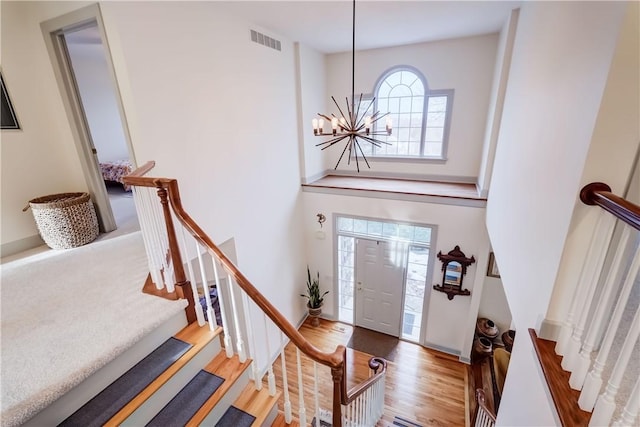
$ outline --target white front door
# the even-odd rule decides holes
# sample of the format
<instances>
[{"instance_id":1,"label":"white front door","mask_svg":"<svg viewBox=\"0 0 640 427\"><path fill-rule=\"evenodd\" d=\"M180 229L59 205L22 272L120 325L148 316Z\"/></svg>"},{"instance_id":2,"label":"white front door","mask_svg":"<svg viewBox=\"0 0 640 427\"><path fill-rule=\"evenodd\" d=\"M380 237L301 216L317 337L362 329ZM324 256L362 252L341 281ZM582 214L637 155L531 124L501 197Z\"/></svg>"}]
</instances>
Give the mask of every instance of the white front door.
<instances>
[{"instance_id":1,"label":"white front door","mask_svg":"<svg viewBox=\"0 0 640 427\"><path fill-rule=\"evenodd\" d=\"M365 239L356 239L356 309L355 318L356 325L362 327L395 336L399 337L402 313L402 304L407 245L403 243L380 241Z\"/></svg>"}]
</instances>

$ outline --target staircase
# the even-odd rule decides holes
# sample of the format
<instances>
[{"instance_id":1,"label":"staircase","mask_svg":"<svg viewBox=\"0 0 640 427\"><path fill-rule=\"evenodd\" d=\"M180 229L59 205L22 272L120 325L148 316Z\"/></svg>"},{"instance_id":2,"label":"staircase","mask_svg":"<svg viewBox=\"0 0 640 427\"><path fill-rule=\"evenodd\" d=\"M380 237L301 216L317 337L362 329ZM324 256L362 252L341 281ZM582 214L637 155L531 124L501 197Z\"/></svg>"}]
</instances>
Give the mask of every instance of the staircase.
<instances>
[{"instance_id":1,"label":"staircase","mask_svg":"<svg viewBox=\"0 0 640 427\"><path fill-rule=\"evenodd\" d=\"M194 426L323 425L374 426L383 414L386 360L374 357L368 361L370 377L347 389L346 347L340 345L331 353L318 350L266 299L182 208L177 181L169 178L154 178L143 176L153 168L154 162L149 162L125 178L125 183L132 187L149 266L149 277L142 291L162 298L187 300L185 315L187 326L121 369L122 375L106 387L91 387L71 404L51 412L52 417L38 416L32 420L52 425L71 426ZM319 408L320 395L330 397L330 408ZM282 364L282 378L275 379L273 363ZM293 374L288 378L286 366L294 367ZM279 414L277 403L281 397L283 408Z\"/></svg>"},{"instance_id":2,"label":"staircase","mask_svg":"<svg viewBox=\"0 0 640 427\"><path fill-rule=\"evenodd\" d=\"M87 396L88 401L64 420L47 419L46 424L68 427L79 426L85 427L98 426L184 426L213 425L239 427L273 425L278 415L277 401L281 393L270 394L268 389L257 389L249 374L250 358L241 363L237 355L228 358L221 344L222 328L210 329L208 325L200 326L196 323L191 323L159 346L110 385L93 397Z\"/></svg>"}]
</instances>

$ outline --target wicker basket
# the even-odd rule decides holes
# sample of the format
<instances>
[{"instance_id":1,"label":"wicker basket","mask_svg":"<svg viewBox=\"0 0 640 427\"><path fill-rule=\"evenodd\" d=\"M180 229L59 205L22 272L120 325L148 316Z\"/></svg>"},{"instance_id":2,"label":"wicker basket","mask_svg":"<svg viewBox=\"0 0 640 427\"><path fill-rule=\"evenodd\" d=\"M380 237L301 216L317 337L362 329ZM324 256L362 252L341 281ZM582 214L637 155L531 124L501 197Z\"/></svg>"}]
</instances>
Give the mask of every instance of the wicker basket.
<instances>
[{"instance_id":1,"label":"wicker basket","mask_svg":"<svg viewBox=\"0 0 640 427\"><path fill-rule=\"evenodd\" d=\"M36 198L29 201L36 224L41 236L47 245L53 249L67 249L81 246L95 240L99 233L97 218L93 204L88 193L60 193Z\"/></svg>"}]
</instances>

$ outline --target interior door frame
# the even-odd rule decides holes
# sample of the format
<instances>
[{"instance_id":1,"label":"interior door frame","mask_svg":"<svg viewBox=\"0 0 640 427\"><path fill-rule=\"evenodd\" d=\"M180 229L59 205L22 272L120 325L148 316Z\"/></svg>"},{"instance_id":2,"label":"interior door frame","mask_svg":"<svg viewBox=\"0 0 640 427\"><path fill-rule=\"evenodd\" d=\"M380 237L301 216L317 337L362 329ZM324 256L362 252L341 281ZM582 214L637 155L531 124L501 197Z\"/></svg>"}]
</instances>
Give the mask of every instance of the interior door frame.
<instances>
[{"instance_id":1,"label":"interior door frame","mask_svg":"<svg viewBox=\"0 0 640 427\"><path fill-rule=\"evenodd\" d=\"M380 243L392 243L392 241L387 239L381 238L366 237L355 237L354 244L356 247L354 251L354 321L353 325L358 326L357 321L358 317L357 312L359 304L359 293L357 288L358 284L358 240L367 240L373 242L377 242L378 247ZM401 287L402 291L400 301L399 314L396 337L401 338L402 334L404 307L406 292L406 278L407 272L406 265L408 254L409 245L408 242L405 246L405 251L403 254L403 273Z\"/></svg>"},{"instance_id":2,"label":"interior door frame","mask_svg":"<svg viewBox=\"0 0 640 427\"><path fill-rule=\"evenodd\" d=\"M115 90L115 95L130 160L135 168L136 162L131 140L129 126L123 105L120 91L115 74L111 53L107 39L99 4L93 4L41 23L41 28L46 46L49 53L57 83L60 90L62 99L78 154L88 190L96 207L96 211L101 230L105 232L114 231L117 227L104 181L97 160L88 125L71 65L69 55L63 34L96 25L98 28L113 86Z\"/></svg>"}]
</instances>

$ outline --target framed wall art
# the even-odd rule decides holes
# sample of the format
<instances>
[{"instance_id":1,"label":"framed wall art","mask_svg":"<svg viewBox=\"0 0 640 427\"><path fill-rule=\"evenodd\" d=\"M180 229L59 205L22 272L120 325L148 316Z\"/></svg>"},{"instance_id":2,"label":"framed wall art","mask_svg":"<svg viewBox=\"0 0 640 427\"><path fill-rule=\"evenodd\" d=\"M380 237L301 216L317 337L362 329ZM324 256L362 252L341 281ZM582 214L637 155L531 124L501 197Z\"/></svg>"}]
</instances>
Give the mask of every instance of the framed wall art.
<instances>
[{"instance_id":1,"label":"framed wall art","mask_svg":"<svg viewBox=\"0 0 640 427\"><path fill-rule=\"evenodd\" d=\"M0 87L1 91L0 96L0 129L5 130L17 130L21 128L18 121L6 87L3 75L0 72Z\"/></svg>"},{"instance_id":2,"label":"framed wall art","mask_svg":"<svg viewBox=\"0 0 640 427\"><path fill-rule=\"evenodd\" d=\"M496 262L495 257L493 252L491 252L489 256L489 259L487 271L487 276L496 278L500 278L500 273Z\"/></svg>"}]
</instances>

